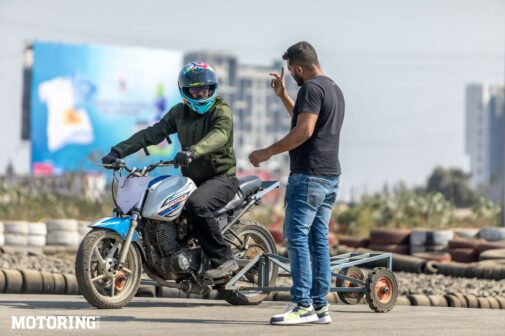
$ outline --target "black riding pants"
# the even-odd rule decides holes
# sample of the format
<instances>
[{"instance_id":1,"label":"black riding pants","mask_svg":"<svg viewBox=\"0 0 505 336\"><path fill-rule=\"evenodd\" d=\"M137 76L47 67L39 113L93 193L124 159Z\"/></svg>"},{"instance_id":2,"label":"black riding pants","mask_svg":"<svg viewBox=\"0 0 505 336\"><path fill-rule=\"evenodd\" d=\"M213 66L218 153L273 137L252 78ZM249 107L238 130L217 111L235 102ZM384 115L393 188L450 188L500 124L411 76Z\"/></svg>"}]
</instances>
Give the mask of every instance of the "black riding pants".
<instances>
[{"instance_id":1,"label":"black riding pants","mask_svg":"<svg viewBox=\"0 0 505 336\"><path fill-rule=\"evenodd\" d=\"M203 181L190 197L185 206L188 217L193 227L193 232L211 262L213 267L217 267L226 261L232 258L230 247L225 241L221 233L218 222L214 217L213 212L223 207L234 197L238 190L238 181L235 177L231 177L223 175L219 175Z\"/></svg>"}]
</instances>

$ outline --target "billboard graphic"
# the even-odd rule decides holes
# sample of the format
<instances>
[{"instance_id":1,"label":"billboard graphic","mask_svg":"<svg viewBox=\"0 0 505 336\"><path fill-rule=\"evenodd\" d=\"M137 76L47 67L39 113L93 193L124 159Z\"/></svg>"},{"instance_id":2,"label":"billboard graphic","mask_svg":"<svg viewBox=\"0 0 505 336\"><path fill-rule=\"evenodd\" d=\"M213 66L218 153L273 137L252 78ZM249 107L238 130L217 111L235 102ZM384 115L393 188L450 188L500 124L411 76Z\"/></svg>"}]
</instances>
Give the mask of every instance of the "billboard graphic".
<instances>
[{"instance_id":1,"label":"billboard graphic","mask_svg":"<svg viewBox=\"0 0 505 336\"><path fill-rule=\"evenodd\" d=\"M183 61L183 53L178 51L87 45L80 45L38 42L33 44L33 59L30 110L31 120L30 135L32 146L31 172L36 175L59 174L66 172L101 172L103 168L95 166L113 145L129 137L136 132L158 121L171 107L181 101L177 85L177 77ZM180 148L176 135L171 135L172 145L165 142L148 148L151 155L147 158L142 150L126 159L129 165L143 166L148 163L171 159Z\"/></svg>"}]
</instances>

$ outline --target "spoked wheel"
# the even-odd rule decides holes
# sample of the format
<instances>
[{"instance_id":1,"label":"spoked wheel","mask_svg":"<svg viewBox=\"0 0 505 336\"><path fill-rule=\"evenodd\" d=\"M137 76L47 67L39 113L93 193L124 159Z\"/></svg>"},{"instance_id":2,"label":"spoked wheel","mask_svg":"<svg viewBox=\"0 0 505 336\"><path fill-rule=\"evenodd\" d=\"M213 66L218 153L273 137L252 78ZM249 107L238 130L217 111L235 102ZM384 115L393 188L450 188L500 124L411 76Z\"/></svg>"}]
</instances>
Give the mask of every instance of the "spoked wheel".
<instances>
[{"instance_id":1,"label":"spoked wheel","mask_svg":"<svg viewBox=\"0 0 505 336\"><path fill-rule=\"evenodd\" d=\"M225 238L230 242L231 248L235 259L243 259L250 260L262 253L276 254L277 250L275 242L268 230L256 221L248 220L243 220L231 229L238 237L238 238L230 232L225 233ZM235 305L255 305L261 303L269 293L264 291L251 291L229 290L220 289L220 294L229 303ZM235 284L241 286L254 287L258 287L258 270L254 266L251 270L244 274L240 280ZM270 277L269 275L270 286L274 286L277 278L278 270L278 266L270 262Z\"/></svg>"},{"instance_id":2,"label":"spoked wheel","mask_svg":"<svg viewBox=\"0 0 505 336\"><path fill-rule=\"evenodd\" d=\"M93 230L84 237L77 253L75 268L78 285L83 295L90 304L100 309L116 309L124 307L129 303L136 293L139 286L141 275L141 260L140 255L136 247L132 244L127 254L124 266L121 270L116 270L116 266L123 241L119 235L111 231L105 230Z\"/></svg>"},{"instance_id":3,"label":"spoked wheel","mask_svg":"<svg viewBox=\"0 0 505 336\"><path fill-rule=\"evenodd\" d=\"M346 304L353 305L357 304L361 302L365 293L363 292L337 292L337 296L342 302ZM362 280L366 279L365 278L363 273L358 267L353 266L344 268L339 271L339 274L341 274L354 279ZM358 285L354 284L348 280L337 278L336 281L336 287L344 287L348 288L353 287L359 287Z\"/></svg>"},{"instance_id":4,"label":"spoked wheel","mask_svg":"<svg viewBox=\"0 0 505 336\"><path fill-rule=\"evenodd\" d=\"M366 298L369 305L372 310L383 313L388 312L393 308L396 303L398 292L398 284L394 273L389 270L382 268L377 268L368 274L366 281Z\"/></svg>"}]
</instances>

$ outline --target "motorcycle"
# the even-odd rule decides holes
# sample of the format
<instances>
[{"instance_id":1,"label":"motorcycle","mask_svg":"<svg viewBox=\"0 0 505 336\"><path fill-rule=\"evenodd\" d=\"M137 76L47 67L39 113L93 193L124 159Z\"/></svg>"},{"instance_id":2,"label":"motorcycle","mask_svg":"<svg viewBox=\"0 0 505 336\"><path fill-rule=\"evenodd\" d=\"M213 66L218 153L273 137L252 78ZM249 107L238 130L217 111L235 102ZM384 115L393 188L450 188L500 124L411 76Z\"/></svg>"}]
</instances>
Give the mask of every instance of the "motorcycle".
<instances>
[{"instance_id":1,"label":"motorcycle","mask_svg":"<svg viewBox=\"0 0 505 336\"><path fill-rule=\"evenodd\" d=\"M112 195L115 206L111 217L101 219L89 225L92 229L81 241L76 257L75 272L80 291L90 304L101 309L118 309L127 305L135 295L140 285L142 271L159 285L179 289L187 293L209 294L213 290L218 290L221 298L234 305L253 305L261 303L269 293L263 290L254 291L226 290L224 285L252 259L262 253L277 254L275 242L269 231L257 221L242 218L251 208L260 204L263 196L280 185L275 181L262 182L258 176L249 176L239 179L239 190L233 199L222 208L214 212L225 241L230 244L233 256L239 265L240 270L220 279L207 278L204 273L212 267L197 239L193 236L191 223L186 215L184 207L185 203L197 187L189 177L169 175L150 177L149 173L157 168L172 166L174 161L161 161L141 169L127 167L122 159L112 164L102 166L113 169ZM240 282L244 282L244 287L258 287L258 269L252 268L241 277ZM268 275L270 284L275 284L278 273L278 267L271 262ZM122 176L123 170L129 174Z\"/></svg>"}]
</instances>

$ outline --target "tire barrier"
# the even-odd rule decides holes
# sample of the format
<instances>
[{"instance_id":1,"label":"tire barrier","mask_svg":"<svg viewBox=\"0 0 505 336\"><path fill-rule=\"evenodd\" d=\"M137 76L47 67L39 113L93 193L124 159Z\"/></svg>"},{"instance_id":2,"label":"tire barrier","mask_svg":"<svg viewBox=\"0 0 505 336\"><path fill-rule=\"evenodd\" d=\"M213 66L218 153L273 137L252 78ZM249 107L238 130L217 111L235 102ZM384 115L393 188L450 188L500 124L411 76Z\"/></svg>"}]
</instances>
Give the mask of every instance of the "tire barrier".
<instances>
[{"instance_id":1,"label":"tire barrier","mask_svg":"<svg viewBox=\"0 0 505 336\"><path fill-rule=\"evenodd\" d=\"M29 270L16 270L4 269L0 271L0 293L19 294L61 294L77 295L79 292L75 275L71 274L64 274L44 272Z\"/></svg>"},{"instance_id":2,"label":"tire barrier","mask_svg":"<svg viewBox=\"0 0 505 336\"><path fill-rule=\"evenodd\" d=\"M477 297L473 295L464 295L460 293L449 293L442 295L435 295L413 294L405 296L398 296L396 305L426 306L439 307L464 308L470 308L477 309L475 308L490 309L505 309L505 297Z\"/></svg>"}]
</instances>

